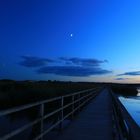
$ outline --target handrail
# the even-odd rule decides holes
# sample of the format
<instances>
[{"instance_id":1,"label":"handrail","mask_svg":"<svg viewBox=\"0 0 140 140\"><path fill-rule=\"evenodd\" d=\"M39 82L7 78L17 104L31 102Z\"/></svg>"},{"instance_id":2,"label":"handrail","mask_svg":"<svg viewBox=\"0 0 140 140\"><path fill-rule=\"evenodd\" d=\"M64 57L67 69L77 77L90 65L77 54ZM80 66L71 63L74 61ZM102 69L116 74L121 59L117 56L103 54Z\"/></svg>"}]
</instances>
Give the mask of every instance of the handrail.
<instances>
[{"instance_id":1,"label":"handrail","mask_svg":"<svg viewBox=\"0 0 140 140\"><path fill-rule=\"evenodd\" d=\"M0 112L0 117L3 116L14 113L20 111L24 110L37 106L41 104L48 103L62 98L60 97L56 97L56 98L44 100L45 101L39 101L35 103L28 104L24 105L19 106L21 107L16 107L6 110Z\"/></svg>"},{"instance_id":2,"label":"handrail","mask_svg":"<svg viewBox=\"0 0 140 140\"><path fill-rule=\"evenodd\" d=\"M56 126L60 123L62 122L67 118L74 112L84 105L86 103L91 99L94 97L90 97L90 98L84 101L81 105L74 109L74 111L69 113L61 120L59 121L61 122L56 122L53 127L52 125L49 129L42 133L33 140L38 140L42 137L47 133L50 131Z\"/></svg>"},{"instance_id":3,"label":"handrail","mask_svg":"<svg viewBox=\"0 0 140 140\"><path fill-rule=\"evenodd\" d=\"M119 105L119 101L117 97L116 97L111 89L110 88L110 92L112 97L114 107L116 114L115 115L117 116L115 116L118 120L119 124L117 125L119 125L122 132L122 135L120 134L121 135L120 138L122 140L122 137L125 137L126 140L130 140L131 139L130 130L130 129L125 119L122 114L122 111Z\"/></svg>"},{"instance_id":4,"label":"handrail","mask_svg":"<svg viewBox=\"0 0 140 140\"><path fill-rule=\"evenodd\" d=\"M139 140L140 138L140 132L139 135L138 133L136 133L132 135L132 131L136 131L132 129L130 125L130 120L133 121L132 119L122 104L119 100L115 95L111 89L110 90L110 91L112 98L114 109L115 113L115 117L119 120L116 121L120 124L118 124L120 128L119 127L120 131L121 129L122 135L120 133L120 140L121 140L125 138L127 140ZM126 111L127 117L124 116L124 111L125 113ZM135 127L135 123L131 123L134 125ZM128 121L127 118L130 118ZM138 136L136 136L137 134L138 134ZM123 136L124 138L122 138Z\"/></svg>"},{"instance_id":5,"label":"handrail","mask_svg":"<svg viewBox=\"0 0 140 140\"><path fill-rule=\"evenodd\" d=\"M25 110L25 109L29 109L33 107L40 106L40 118L38 118L35 120L7 134L1 137L0 138L0 139L5 140L6 140L13 137L27 129L40 122L41 123L41 127L40 129L41 133L37 136L36 136L35 140L42 139L45 134L49 132L60 123L62 127L62 122L68 117L71 115L73 116L74 113L79 109L86 103L91 99L97 95L97 93L101 88L102 87L97 87L95 88L89 89L81 91L80 91L70 94L58 97L57 97L50 99L41 101L34 103L29 104L18 107L14 107L14 108L6 110L0 112L0 116L3 116L10 115L10 114ZM59 113L61 117L58 121L49 128L46 130L44 130L44 123L43 121L49 117L52 116L57 113ZM45 104L56 101L59 100L60 100L61 104L61 107L47 114L45 114ZM72 111L71 111L67 114L64 117L64 109L69 108L67 107L72 107ZM73 100L69 103L64 105L64 99L71 97L72 99ZM75 95L76 97L78 94L78 98L75 99ZM79 104L76 106L77 102ZM80 95L84 93L84 95ZM83 100L85 101L82 101Z\"/></svg>"}]
</instances>

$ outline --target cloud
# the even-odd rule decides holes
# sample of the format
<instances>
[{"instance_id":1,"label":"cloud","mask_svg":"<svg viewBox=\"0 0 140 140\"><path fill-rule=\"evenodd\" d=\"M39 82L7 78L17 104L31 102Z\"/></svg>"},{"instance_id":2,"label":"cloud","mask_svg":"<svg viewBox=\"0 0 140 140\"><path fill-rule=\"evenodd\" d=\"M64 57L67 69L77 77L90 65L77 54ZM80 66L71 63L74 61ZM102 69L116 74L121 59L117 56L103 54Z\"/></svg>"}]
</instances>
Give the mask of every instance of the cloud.
<instances>
[{"instance_id":1,"label":"cloud","mask_svg":"<svg viewBox=\"0 0 140 140\"><path fill-rule=\"evenodd\" d=\"M95 67L100 66L101 63L109 62L107 60L103 60L103 61L95 59L87 59L74 57L72 58L61 57L59 58L60 60L65 62L65 64L70 64L68 65L72 64L71 65L86 66L90 66Z\"/></svg>"},{"instance_id":2,"label":"cloud","mask_svg":"<svg viewBox=\"0 0 140 140\"><path fill-rule=\"evenodd\" d=\"M53 61L54 60L43 58L38 57L26 56L22 56L23 62L22 60L19 64L25 67L33 68L34 67L40 67L44 66L49 63L52 63Z\"/></svg>"},{"instance_id":3,"label":"cloud","mask_svg":"<svg viewBox=\"0 0 140 140\"><path fill-rule=\"evenodd\" d=\"M96 75L100 75L112 73L112 71L110 71L99 68L84 67L80 66L48 66L40 68L37 72L40 74L54 74L64 76L83 76L83 77L87 76Z\"/></svg>"},{"instance_id":4,"label":"cloud","mask_svg":"<svg viewBox=\"0 0 140 140\"><path fill-rule=\"evenodd\" d=\"M126 80L130 78L128 78L117 78L114 80Z\"/></svg>"},{"instance_id":5,"label":"cloud","mask_svg":"<svg viewBox=\"0 0 140 140\"><path fill-rule=\"evenodd\" d=\"M57 59L50 59L37 57L31 56L22 56L22 60L23 59L19 64L22 66L29 68L36 68L37 73L40 74L52 74L64 76L77 76L82 77L94 75L101 75L111 73L113 72L108 70L102 69L100 65L107 62L107 60L105 60L89 59L73 57L71 58L61 57Z\"/></svg>"},{"instance_id":6,"label":"cloud","mask_svg":"<svg viewBox=\"0 0 140 140\"><path fill-rule=\"evenodd\" d=\"M117 75L120 76L124 76L122 75L132 76L136 76L140 75L140 71L134 71L132 72L126 72L122 74Z\"/></svg>"}]
</instances>

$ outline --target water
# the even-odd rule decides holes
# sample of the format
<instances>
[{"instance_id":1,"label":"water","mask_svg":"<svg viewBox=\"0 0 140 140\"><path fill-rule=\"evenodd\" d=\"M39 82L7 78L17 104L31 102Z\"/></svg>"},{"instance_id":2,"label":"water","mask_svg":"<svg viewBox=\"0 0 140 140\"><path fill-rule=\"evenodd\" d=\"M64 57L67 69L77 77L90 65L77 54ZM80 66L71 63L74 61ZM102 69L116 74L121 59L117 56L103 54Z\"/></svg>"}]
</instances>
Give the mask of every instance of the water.
<instances>
[{"instance_id":1,"label":"water","mask_svg":"<svg viewBox=\"0 0 140 140\"><path fill-rule=\"evenodd\" d=\"M139 126L140 126L140 88L138 88L138 92L139 92L137 96L122 97L121 95L119 98L120 100L127 110L132 117Z\"/></svg>"}]
</instances>

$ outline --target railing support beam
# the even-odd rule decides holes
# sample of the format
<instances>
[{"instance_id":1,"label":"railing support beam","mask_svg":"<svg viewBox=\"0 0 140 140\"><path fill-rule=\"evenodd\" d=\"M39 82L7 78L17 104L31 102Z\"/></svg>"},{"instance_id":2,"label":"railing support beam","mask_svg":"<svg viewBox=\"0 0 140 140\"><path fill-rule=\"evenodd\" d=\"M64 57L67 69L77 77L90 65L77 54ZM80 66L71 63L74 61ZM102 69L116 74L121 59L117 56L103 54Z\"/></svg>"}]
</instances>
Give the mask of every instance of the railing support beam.
<instances>
[{"instance_id":1,"label":"railing support beam","mask_svg":"<svg viewBox=\"0 0 140 140\"><path fill-rule=\"evenodd\" d=\"M60 120L61 120L60 125L60 130L64 129L63 128L63 123L64 111L64 107L63 109L64 105L64 97L62 95L61 100L61 109L62 107L61 111Z\"/></svg>"},{"instance_id":2,"label":"railing support beam","mask_svg":"<svg viewBox=\"0 0 140 140\"><path fill-rule=\"evenodd\" d=\"M41 120L40 133L42 134L44 130L44 117L43 119L44 115L44 103L42 103L40 107L40 114ZM43 140L43 136L42 135L41 140Z\"/></svg>"},{"instance_id":3,"label":"railing support beam","mask_svg":"<svg viewBox=\"0 0 140 140\"><path fill-rule=\"evenodd\" d=\"M74 95L72 95L72 120L74 117Z\"/></svg>"}]
</instances>

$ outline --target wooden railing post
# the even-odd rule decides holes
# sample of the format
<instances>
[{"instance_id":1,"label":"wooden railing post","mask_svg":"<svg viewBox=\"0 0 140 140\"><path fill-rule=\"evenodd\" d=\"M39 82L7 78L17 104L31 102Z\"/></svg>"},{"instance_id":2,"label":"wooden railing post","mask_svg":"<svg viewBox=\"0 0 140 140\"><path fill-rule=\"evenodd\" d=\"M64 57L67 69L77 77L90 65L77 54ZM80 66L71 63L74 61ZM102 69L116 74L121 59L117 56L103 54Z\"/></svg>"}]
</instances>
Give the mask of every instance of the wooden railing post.
<instances>
[{"instance_id":1,"label":"wooden railing post","mask_svg":"<svg viewBox=\"0 0 140 140\"><path fill-rule=\"evenodd\" d=\"M79 100L78 105L79 109L78 109L80 113L80 107L81 101L80 100L81 96L79 92L78 97Z\"/></svg>"},{"instance_id":2,"label":"wooden railing post","mask_svg":"<svg viewBox=\"0 0 140 140\"><path fill-rule=\"evenodd\" d=\"M72 120L74 116L74 95L72 95Z\"/></svg>"},{"instance_id":3,"label":"wooden railing post","mask_svg":"<svg viewBox=\"0 0 140 140\"><path fill-rule=\"evenodd\" d=\"M40 108L40 112L41 122L40 133L42 134L44 130L44 118L43 120L44 114L44 103L42 103ZM42 135L41 140L43 140L43 136Z\"/></svg>"},{"instance_id":4,"label":"wooden railing post","mask_svg":"<svg viewBox=\"0 0 140 140\"><path fill-rule=\"evenodd\" d=\"M60 126L61 131L63 127L63 123L64 111L64 107L63 109L64 105L64 97L62 95L61 100L61 108L62 108L61 110L60 121L61 119Z\"/></svg>"}]
</instances>

